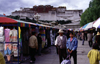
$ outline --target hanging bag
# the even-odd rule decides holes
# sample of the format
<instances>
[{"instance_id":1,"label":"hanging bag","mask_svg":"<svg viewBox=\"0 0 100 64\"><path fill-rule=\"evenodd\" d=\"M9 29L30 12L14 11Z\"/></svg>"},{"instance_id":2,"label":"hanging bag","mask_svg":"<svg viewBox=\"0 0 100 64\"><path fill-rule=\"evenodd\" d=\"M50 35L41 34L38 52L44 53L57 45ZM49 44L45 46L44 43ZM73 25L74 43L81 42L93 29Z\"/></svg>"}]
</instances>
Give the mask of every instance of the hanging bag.
<instances>
[{"instance_id":1,"label":"hanging bag","mask_svg":"<svg viewBox=\"0 0 100 64\"><path fill-rule=\"evenodd\" d=\"M70 52L66 59L61 62L61 64L71 64L70 56Z\"/></svg>"}]
</instances>

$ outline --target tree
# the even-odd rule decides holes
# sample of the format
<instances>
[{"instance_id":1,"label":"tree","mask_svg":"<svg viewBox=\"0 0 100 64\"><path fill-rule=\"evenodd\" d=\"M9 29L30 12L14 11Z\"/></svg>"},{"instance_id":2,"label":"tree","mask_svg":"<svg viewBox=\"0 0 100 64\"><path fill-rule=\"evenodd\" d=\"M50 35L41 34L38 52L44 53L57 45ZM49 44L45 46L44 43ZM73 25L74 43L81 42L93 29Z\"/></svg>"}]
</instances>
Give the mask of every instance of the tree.
<instances>
[{"instance_id":1,"label":"tree","mask_svg":"<svg viewBox=\"0 0 100 64\"><path fill-rule=\"evenodd\" d=\"M92 0L91 2L90 0L89 6L82 15L81 18L80 25L82 26L90 22L92 22L99 18L100 16L100 0Z\"/></svg>"}]
</instances>

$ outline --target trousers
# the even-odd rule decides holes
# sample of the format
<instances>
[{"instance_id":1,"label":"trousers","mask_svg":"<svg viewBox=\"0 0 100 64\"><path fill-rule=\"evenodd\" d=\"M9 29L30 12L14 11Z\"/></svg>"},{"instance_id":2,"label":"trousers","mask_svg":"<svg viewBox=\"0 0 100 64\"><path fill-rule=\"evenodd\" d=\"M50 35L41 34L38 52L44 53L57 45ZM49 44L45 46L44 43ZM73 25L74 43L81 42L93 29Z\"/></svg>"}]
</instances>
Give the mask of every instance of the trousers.
<instances>
[{"instance_id":1,"label":"trousers","mask_svg":"<svg viewBox=\"0 0 100 64\"><path fill-rule=\"evenodd\" d=\"M59 59L60 63L64 60L62 59L66 59L67 56L66 49L67 48L63 49L58 48Z\"/></svg>"},{"instance_id":2,"label":"trousers","mask_svg":"<svg viewBox=\"0 0 100 64\"><path fill-rule=\"evenodd\" d=\"M70 54L70 59L72 55L73 56L74 64L77 64L77 51L76 50L74 51Z\"/></svg>"},{"instance_id":3,"label":"trousers","mask_svg":"<svg viewBox=\"0 0 100 64\"><path fill-rule=\"evenodd\" d=\"M36 48L33 48L29 47L30 57L32 61L33 61L37 60L35 58L36 51Z\"/></svg>"},{"instance_id":4,"label":"trousers","mask_svg":"<svg viewBox=\"0 0 100 64\"><path fill-rule=\"evenodd\" d=\"M93 42L91 41L87 41L89 42L89 46L92 47Z\"/></svg>"}]
</instances>

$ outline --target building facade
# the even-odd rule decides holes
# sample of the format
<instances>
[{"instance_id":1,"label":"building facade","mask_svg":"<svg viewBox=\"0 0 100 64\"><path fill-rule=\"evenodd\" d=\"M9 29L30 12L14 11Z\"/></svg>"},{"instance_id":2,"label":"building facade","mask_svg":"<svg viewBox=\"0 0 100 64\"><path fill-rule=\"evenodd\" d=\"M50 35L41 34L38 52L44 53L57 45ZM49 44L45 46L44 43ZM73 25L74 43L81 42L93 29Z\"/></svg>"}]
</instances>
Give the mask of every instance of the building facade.
<instances>
[{"instance_id":1,"label":"building facade","mask_svg":"<svg viewBox=\"0 0 100 64\"><path fill-rule=\"evenodd\" d=\"M68 21L66 20L71 20L72 22L76 22L81 20L81 18L80 17L83 11L84 10L66 10L66 7L54 7L50 5L44 5L46 6L42 5L38 5L40 6L33 6L33 8L24 8L21 10L12 12L12 16L19 16L23 19L27 18L26 17L30 18L34 18L34 16L37 12L41 17L40 16L39 20L43 20L46 21L44 20L48 21L52 21L63 20Z\"/></svg>"}]
</instances>

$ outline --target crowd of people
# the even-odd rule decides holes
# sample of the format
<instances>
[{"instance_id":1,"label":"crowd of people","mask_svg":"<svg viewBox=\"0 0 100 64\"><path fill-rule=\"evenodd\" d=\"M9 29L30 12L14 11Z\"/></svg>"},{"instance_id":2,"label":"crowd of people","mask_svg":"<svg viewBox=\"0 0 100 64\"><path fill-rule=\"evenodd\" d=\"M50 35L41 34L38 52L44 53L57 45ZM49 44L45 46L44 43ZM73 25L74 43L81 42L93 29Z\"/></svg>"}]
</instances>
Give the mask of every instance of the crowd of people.
<instances>
[{"instance_id":1,"label":"crowd of people","mask_svg":"<svg viewBox=\"0 0 100 64\"><path fill-rule=\"evenodd\" d=\"M84 45L85 41L88 41L89 45L89 47L92 47L92 50L90 50L87 56L89 59L90 64L99 64L100 56L100 51L99 53L100 47L100 39L99 41L100 37L100 28L97 28L97 31L93 30L83 31L76 32L72 31L67 31L67 33L60 29L58 33L60 34L56 37L55 44L57 52L58 56L59 54L59 58L60 64L65 58L66 60L67 56L70 56L70 59L72 55L73 56L74 62L74 64L77 64L77 51L78 43L78 39L82 41L82 45Z\"/></svg>"},{"instance_id":2,"label":"crowd of people","mask_svg":"<svg viewBox=\"0 0 100 64\"><path fill-rule=\"evenodd\" d=\"M56 34L55 44L57 52L57 53L59 56L59 61L60 63L69 56L71 58L73 55L74 64L77 64L77 51L78 43L78 39L82 41L82 45L84 45L85 41L88 41L89 45L89 47L92 47L92 51L91 49L88 54L87 55L87 56L89 59L90 64L99 64L100 56L100 51L99 53L100 47L100 39L99 41L100 37L100 30L98 27L97 31L92 30L86 31L78 31L80 32L69 31L65 32L61 29L59 29L58 34L57 36ZM36 51L38 51L38 55L40 56L41 55L42 45L42 41L41 34L38 34L38 36L36 32L32 32L32 34L30 38L29 39L29 48L31 61L29 62L31 63L35 62L36 59L35 58ZM5 61L2 54L0 52L0 62L1 64L5 64Z\"/></svg>"}]
</instances>

